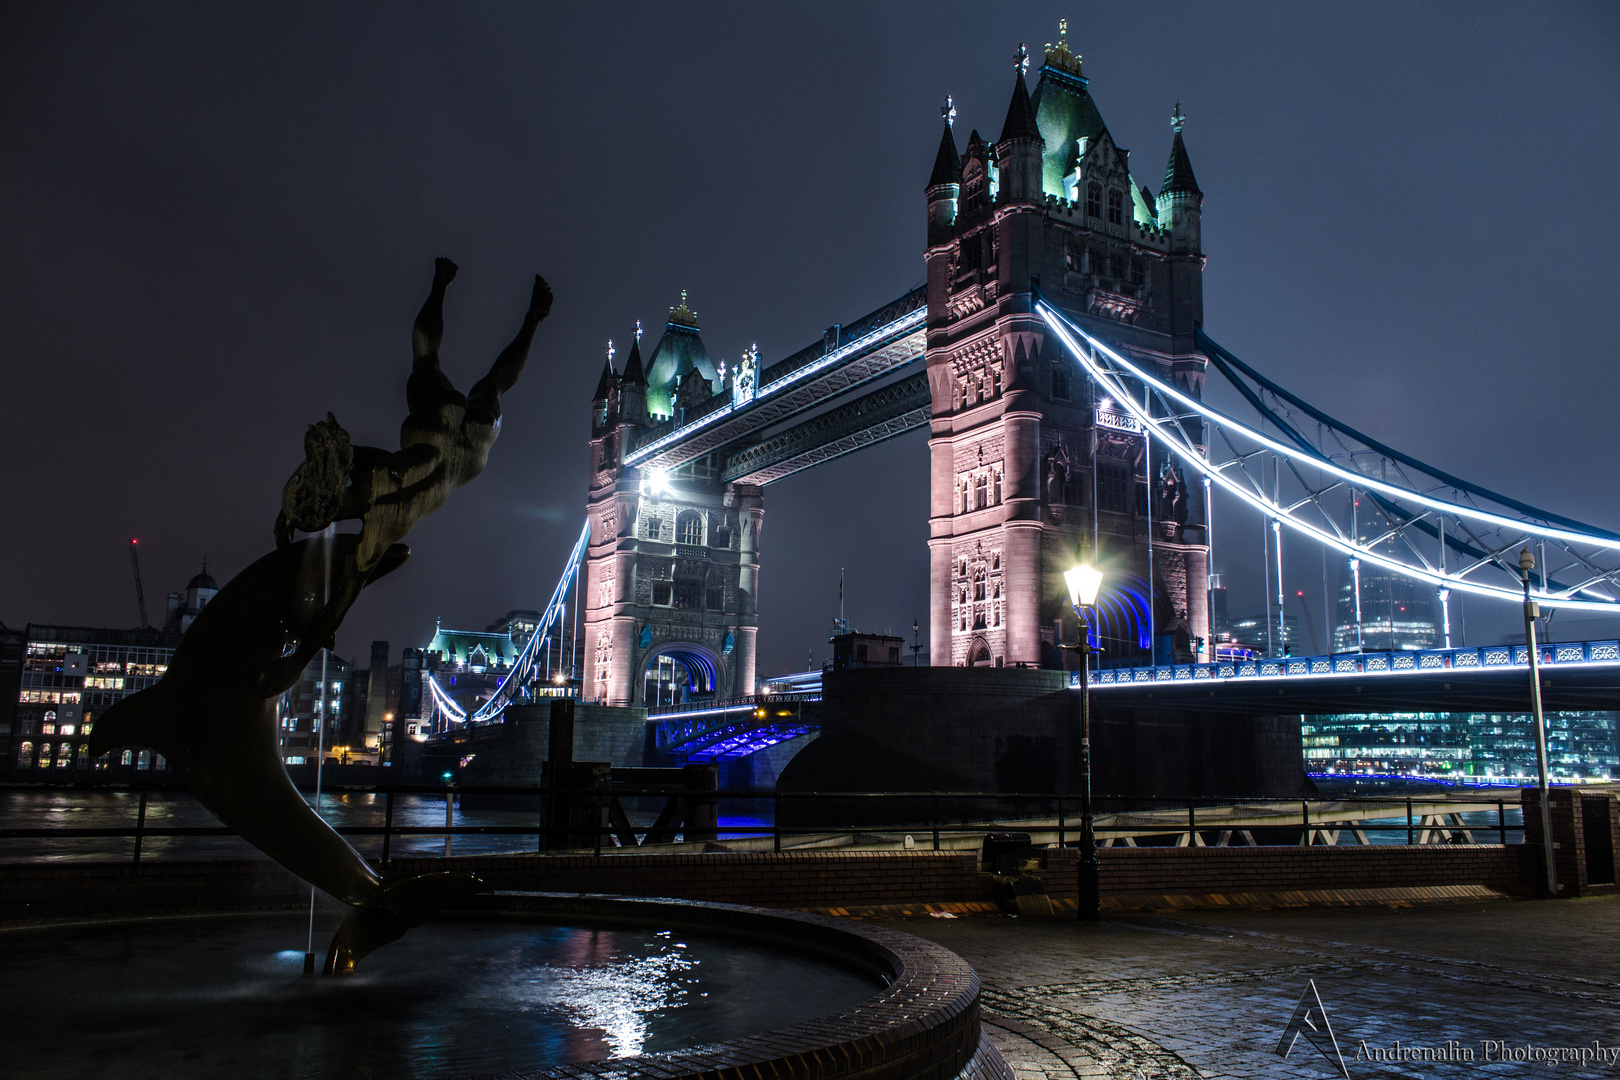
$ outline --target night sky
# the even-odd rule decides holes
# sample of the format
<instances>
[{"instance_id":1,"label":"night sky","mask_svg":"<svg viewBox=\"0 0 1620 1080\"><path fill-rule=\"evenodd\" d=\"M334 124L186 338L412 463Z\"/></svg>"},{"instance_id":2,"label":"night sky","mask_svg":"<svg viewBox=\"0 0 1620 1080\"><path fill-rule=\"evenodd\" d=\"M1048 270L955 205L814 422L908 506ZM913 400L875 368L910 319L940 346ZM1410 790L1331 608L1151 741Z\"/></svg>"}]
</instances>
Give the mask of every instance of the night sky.
<instances>
[{"instance_id":1,"label":"night sky","mask_svg":"<svg viewBox=\"0 0 1620 1080\"><path fill-rule=\"evenodd\" d=\"M946 93L956 96L958 138L1000 135L1020 40L1036 55L1065 15L1100 110L1142 185L1160 186L1176 102L1204 200L1205 328L1223 345L1321 407L1434 465L1553 510L1617 529L1615 327L1620 287L1620 8L1612 4L1194 4L443 5L6 5L0 16L0 419L8 488L0 515L0 621L115 626L138 622L125 541L136 535L153 619L207 558L221 582L268 549L282 485L301 459L303 427L331 410L359 441L397 448L412 323L440 254L462 265L447 308L446 370L465 389L516 330L536 271L557 293L484 474L412 533L413 560L355 606L338 650L363 659L370 639L424 645L435 624L479 629L511 608L543 606L583 518L590 403L609 336L624 348L639 317L653 342L684 287L714 359L733 361L754 341L768 365L908 290L923 279L924 194ZM839 567L848 570L848 618L862 629L903 633L926 615L927 437L919 432L768 487L761 578L760 673L799 670L837 612ZM1226 511L1217 556L1239 608L1259 609L1261 521ZM1285 553L1294 586L1320 592L1320 556L1303 548ZM1469 608L1470 641L1510 632L1518 615Z\"/></svg>"}]
</instances>

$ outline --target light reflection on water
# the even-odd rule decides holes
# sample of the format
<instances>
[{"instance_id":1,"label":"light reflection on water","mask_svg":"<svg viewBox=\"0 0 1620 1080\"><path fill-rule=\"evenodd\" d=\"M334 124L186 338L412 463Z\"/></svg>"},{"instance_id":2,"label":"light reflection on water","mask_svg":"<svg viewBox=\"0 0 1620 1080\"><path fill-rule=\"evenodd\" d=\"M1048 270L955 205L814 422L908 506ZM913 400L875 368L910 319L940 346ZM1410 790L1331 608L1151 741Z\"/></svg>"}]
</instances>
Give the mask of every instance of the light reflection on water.
<instances>
[{"instance_id":1,"label":"light reflection on water","mask_svg":"<svg viewBox=\"0 0 1620 1080\"><path fill-rule=\"evenodd\" d=\"M379 1076L458 1076L656 1052L747 1035L839 1011L863 1000L879 988L870 978L787 952L653 929L598 929L512 922L429 923L366 959L357 976L341 979L303 977L304 919L291 916L239 916L123 923L5 932L0 939L8 957L0 969L0 1045L7 1047L3 1074L49 1079L113 1073L122 1077L305 1077L333 1080ZM336 927L325 915L316 930L319 949Z\"/></svg>"}]
</instances>

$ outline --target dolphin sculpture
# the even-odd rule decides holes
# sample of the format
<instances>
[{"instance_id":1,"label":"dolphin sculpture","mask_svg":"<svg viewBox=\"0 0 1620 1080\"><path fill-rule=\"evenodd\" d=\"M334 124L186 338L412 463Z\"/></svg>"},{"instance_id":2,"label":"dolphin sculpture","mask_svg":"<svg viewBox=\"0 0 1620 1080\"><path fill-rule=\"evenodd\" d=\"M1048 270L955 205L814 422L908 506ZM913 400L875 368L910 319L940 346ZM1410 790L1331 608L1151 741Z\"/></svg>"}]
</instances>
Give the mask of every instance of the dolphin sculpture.
<instances>
[{"instance_id":1,"label":"dolphin sculpture","mask_svg":"<svg viewBox=\"0 0 1620 1080\"><path fill-rule=\"evenodd\" d=\"M306 434L306 460L288 483L276 527L276 548L233 577L194 619L160 682L117 703L96 719L89 743L94 756L127 746L148 747L163 755L179 778L218 819L284 867L352 908L329 945L325 973L348 974L367 953L399 937L440 909L485 888L476 876L464 873L430 873L390 879L379 874L309 806L288 776L279 750L278 698L295 684L321 647L333 647L333 634L363 589L405 563L410 550L398 541L419 518L441 506L450 492L481 472L500 426L499 395L516 383L538 324L549 312L552 294L537 275L529 311L516 338L467 397L460 396L438 368L444 292L457 268L442 258L413 335L415 362L406 393L410 407L398 453L352 445L331 414ZM328 524L341 519L360 519L359 533L324 534ZM297 540L295 529L324 535Z\"/></svg>"}]
</instances>

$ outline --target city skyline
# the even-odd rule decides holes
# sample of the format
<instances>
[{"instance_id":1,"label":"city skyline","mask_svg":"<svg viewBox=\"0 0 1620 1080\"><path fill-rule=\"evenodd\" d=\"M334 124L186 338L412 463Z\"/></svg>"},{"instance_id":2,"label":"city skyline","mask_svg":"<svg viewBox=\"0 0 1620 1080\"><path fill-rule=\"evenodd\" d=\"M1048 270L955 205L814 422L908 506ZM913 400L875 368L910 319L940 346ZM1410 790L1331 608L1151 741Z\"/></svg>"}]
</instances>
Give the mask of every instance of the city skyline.
<instances>
[{"instance_id":1,"label":"city skyline","mask_svg":"<svg viewBox=\"0 0 1620 1080\"><path fill-rule=\"evenodd\" d=\"M262 548L303 427L331 410L363 441L389 445L406 367L405 334L436 254L464 264L448 310L447 367L462 386L498 351L535 270L557 284L558 305L510 402L488 474L417 531L412 562L355 610L337 651L363 661L372 638L420 647L437 624L473 628L545 602L584 514L590 403L608 337L624 349L637 319L654 333L686 288L713 356L734 362L755 341L769 364L921 280L926 182L946 93L956 102L958 139L999 131L1017 42L1037 53L1063 16L1113 134L1134 152L1134 179L1157 187L1177 101L1205 201L1206 325L1223 344L1342 419L1463 476L1605 528L1620 525L1603 462L1616 392L1590 375L1608 356L1597 313L1617 282L1602 254L1620 226L1593 212L1616 187L1620 154L1603 133L1620 103L1611 57L1620 21L1598 5L1532 13L1501 5L1461 26L1439 7L1405 15L1399 33L1348 13L1280 6L1215 13L1188 6L1161 9L1159 35L1142 35L1126 15L1041 5L1016 16L943 6L938 20L834 6L796 14L636 11L629 21L586 13L416 14L94 9L94 18L15 13L3 48L12 89L0 125L17 151L0 170L15 256L0 274L17 322L6 352L14 390L0 410L23 470L12 492L30 527L7 531L0 604L5 624L135 625L126 541L140 536L146 585L159 596L195 575L204 555L224 582ZM915 433L770 487L761 556L759 674L801 669L807 647L823 658L845 568L849 621L867 631L927 635L927 448ZM1262 609L1262 523L1216 502L1214 565L1246 611ZM1472 642L1510 633L1519 613L1469 603ZM1288 594L1311 588L1317 552L1287 541ZM1564 229L1523 225L1532 205Z\"/></svg>"}]
</instances>

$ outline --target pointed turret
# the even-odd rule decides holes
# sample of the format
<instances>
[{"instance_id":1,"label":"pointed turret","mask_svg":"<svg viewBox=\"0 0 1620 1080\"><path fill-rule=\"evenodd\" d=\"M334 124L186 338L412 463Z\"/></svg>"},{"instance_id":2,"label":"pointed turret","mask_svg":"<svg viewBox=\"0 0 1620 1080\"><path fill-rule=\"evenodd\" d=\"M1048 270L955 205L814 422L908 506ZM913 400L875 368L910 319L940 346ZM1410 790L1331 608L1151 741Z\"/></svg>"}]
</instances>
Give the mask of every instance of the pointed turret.
<instances>
[{"instance_id":1,"label":"pointed turret","mask_svg":"<svg viewBox=\"0 0 1620 1080\"><path fill-rule=\"evenodd\" d=\"M1002 134L997 146L999 201L1037 201L1043 199L1042 176L1042 159L1044 145L1025 81L1025 71L1028 61L1028 52L1021 44L1016 55L1016 77L1012 96Z\"/></svg>"},{"instance_id":2,"label":"pointed turret","mask_svg":"<svg viewBox=\"0 0 1620 1080\"><path fill-rule=\"evenodd\" d=\"M1163 184L1156 200L1159 223L1172 231L1172 250L1195 252L1201 249L1201 208L1203 196L1194 176L1182 135L1185 119L1178 102L1171 120L1174 136Z\"/></svg>"},{"instance_id":3,"label":"pointed turret","mask_svg":"<svg viewBox=\"0 0 1620 1080\"><path fill-rule=\"evenodd\" d=\"M641 327L638 319L629 355L623 371L618 378L619 394L619 416L624 422L638 424L647 423L647 380L644 372L639 346Z\"/></svg>"},{"instance_id":4,"label":"pointed turret","mask_svg":"<svg viewBox=\"0 0 1620 1080\"><path fill-rule=\"evenodd\" d=\"M926 190L928 202L928 243L931 247L948 239L951 227L956 219L962 172L962 164L956 148L952 126L956 115L953 99L948 95L941 110L944 126L941 143Z\"/></svg>"},{"instance_id":5,"label":"pointed turret","mask_svg":"<svg viewBox=\"0 0 1620 1080\"><path fill-rule=\"evenodd\" d=\"M604 368L592 401L604 403L608 401L611 395L616 376L610 355L605 361Z\"/></svg>"},{"instance_id":6,"label":"pointed turret","mask_svg":"<svg viewBox=\"0 0 1620 1080\"><path fill-rule=\"evenodd\" d=\"M953 98L948 95L940 111L944 125L941 143L927 187L930 191L937 187L948 185L959 185L961 180L961 163L954 140L953 126L956 115Z\"/></svg>"},{"instance_id":7,"label":"pointed turret","mask_svg":"<svg viewBox=\"0 0 1620 1080\"><path fill-rule=\"evenodd\" d=\"M640 331L638 322L638 327L624 371L620 377L622 382L645 385L647 381L644 372L639 346Z\"/></svg>"},{"instance_id":8,"label":"pointed turret","mask_svg":"<svg viewBox=\"0 0 1620 1080\"><path fill-rule=\"evenodd\" d=\"M611 418L612 408L611 400L613 396L617 378L612 361L614 353L612 342L608 342L604 369L593 397L593 436L602 434L607 428Z\"/></svg>"},{"instance_id":9,"label":"pointed turret","mask_svg":"<svg viewBox=\"0 0 1620 1080\"><path fill-rule=\"evenodd\" d=\"M1163 199L1167 195L1184 195L1193 197L1201 202L1203 194L1197 184L1184 143L1182 132L1185 120L1178 103L1171 121L1174 133L1172 146L1159 198Z\"/></svg>"}]
</instances>

